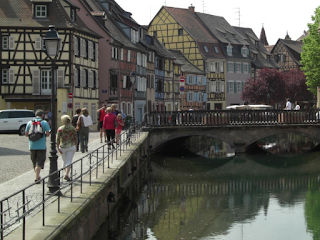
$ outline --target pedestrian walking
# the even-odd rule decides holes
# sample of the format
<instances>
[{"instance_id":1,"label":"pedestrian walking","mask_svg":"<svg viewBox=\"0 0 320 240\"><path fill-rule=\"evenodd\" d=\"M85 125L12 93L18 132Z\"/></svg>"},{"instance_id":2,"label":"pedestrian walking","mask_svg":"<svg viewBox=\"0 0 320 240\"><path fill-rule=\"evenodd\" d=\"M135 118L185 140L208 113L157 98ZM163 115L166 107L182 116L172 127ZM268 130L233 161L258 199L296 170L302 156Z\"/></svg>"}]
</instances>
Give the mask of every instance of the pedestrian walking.
<instances>
[{"instance_id":1,"label":"pedestrian walking","mask_svg":"<svg viewBox=\"0 0 320 240\"><path fill-rule=\"evenodd\" d=\"M292 110L296 110L299 111L300 110L300 106L297 100L295 103L295 108Z\"/></svg>"},{"instance_id":2,"label":"pedestrian walking","mask_svg":"<svg viewBox=\"0 0 320 240\"><path fill-rule=\"evenodd\" d=\"M61 118L62 124L63 125L58 128L56 137L57 147L59 151L62 156L63 161L62 168L64 168L65 172L64 180L71 181L71 178L69 177L70 167L74 155L76 151L76 147L78 143L77 136L77 132L74 126L71 125L71 120L69 116L64 114Z\"/></svg>"},{"instance_id":3,"label":"pedestrian walking","mask_svg":"<svg viewBox=\"0 0 320 240\"><path fill-rule=\"evenodd\" d=\"M72 121L73 128L74 126L76 129L78 119L81 113L81 109L80 108L76 108L75 113L77 113L73 116ZM79 151L80 138L79 137L79 131L77 131L77 142L76 151Z\"/></svg>"},{"instance_id":4,"label":"pedestrian walking","mask_svg":"<svg viewBox=\"0 0 320 240\"><path fill-rule=\"evenodd\" d=\"M112 113L116 116L117 116L119 112L116 108L116 104L112 104L111 106L112 110Z\"/></svg>"},{"instance_id":5,"label":"pedestrian walking","mask_svg":"<svg viewBox=\"0 0 320 240\"><path fill-rule=\"evenodd\" d=\"M289 99L289 98L286 99L287 103L286 101L286 108L285 106L284 110L292 110L292 105Z\"/></svg>"},{"instance_id":6,"label":"pedestrian walking","mask_svg":"<svg viewBox=\"0 0 320 240\"><path fill-rule=\"evenodd\" d=\"M99 125L100 131L100 143L102 143L102 135L104 135L104 140L106 143L106 133L104 129L103 128L103 121L106 114L106 106L104 103L101 108L97 110L98 116Z\"/></svg>"},{"instance_id":7,"label":"pedestrian walking","mask_svg":"<svg viewBox=\"0 0 320 240\"><path fill-rule=\"evenodd\" d=\"M124 122L122 116L122 115L120 112L117 116L118 127L116 129L115 127L115 132L116 144L119 145L120 137L122 129L123 125L124 127Z\"/></svg>"},{"instance_id":8,"label":"pedestrian walking","mask_svg":"<svg viewBox=\"0 0 320 240\"><path fill-rule=\"evenodd\" d=\"M108 147L110 150L111 146L114 148L113 142L115 137L115 125L116 117L112 112L112 108L110 107L107 108L107 113L104 118L103 124L103 128L105 129L107 137Z\"/></svg>"},{"instance_id":9,"label":"pedestrian walking","mask_svg":"<svg viewBox=\"0 0 320 240\"><path fill-rule=\"evenodd\" d=\"M29 145L30 155L33 166L33 167L35 174L35 182L40 185L40 178L41 180L40 173L41 169L43 169L46 158L46 139L50 134L50 128L48 122L43 120L45 114L43 110L39 109L35 112L35 119L32 120L27 123L25 134L26 137L29 137L29 131L33 122L40 122L41 127L43 132L43 135L39 140L33 141L29 139Z\"/></svg>"},{"instance_id":10,"label":"pedestrian walking","mask_svg":"<svg viewBox=\"0 0 320 240\"><path fill-rule=\"evenodd\" d=\"M88 152L89 131L89 126L93 125L92 120L86 107L81 110L82 115L80 116L79 117L77 123L80 127L79 133L80 145L80 149L83 154L85 151Z\"/></svg>"}]
</instances>

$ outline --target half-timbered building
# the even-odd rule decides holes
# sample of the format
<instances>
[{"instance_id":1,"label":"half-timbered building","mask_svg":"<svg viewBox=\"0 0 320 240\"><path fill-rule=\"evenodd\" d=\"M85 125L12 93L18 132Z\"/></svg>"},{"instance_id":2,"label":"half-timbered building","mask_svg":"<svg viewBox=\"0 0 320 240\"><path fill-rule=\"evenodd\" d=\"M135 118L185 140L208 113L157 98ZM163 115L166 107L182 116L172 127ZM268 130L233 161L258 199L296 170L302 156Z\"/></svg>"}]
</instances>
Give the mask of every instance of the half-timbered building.
<instances>
[{"instance_id":1,"label":"half-timbered building","mask_svg":"<svg viewBox=\"0 0 320 240\"><path fill-rule=\"evenodd\" d=\"M278 64L280 71L288 71L293 68L299 68L302 66L300 62L303 42L301 41L297 41L291 40L291 39L287 33L285 39L279 39L272 49L271 52L275 62Z\"/></svg>"},{"instance_id":2,"label":"half-timbered building","mask_svg":"<svg viewBox=\"0 0 320 240\"><path fill-rule=\"evenodd\" d=\"M0 59L1 63L0 104L0 109L21 108L50 110L51 94L51 62L46 53L43 40L50 25L54 25L61 39L60 52L56 61L55 77L56 82L57 106L56 112L52 112L52 116L56 118L59 126L61 114L72 114L74 107L87 107L95 123L96 106L98 99L98 41L100 36L88 28L77 15L78 7L67 0L31 0L19 1L9 0L0 2L0 35L1 46ZM69 93L73 93L73 98L68 98Z\"/></svg>"},{"instance_id":3,"label":"half-timbered building","mask_svg":"<svg viewBox=\"0 0 320 240\"><path fill-rule=\"evenodd\" d=\"M169 50L176 58L176 62L177 60L181 66L181 76L184 77L184 81L180 85L185 89L180 92L181 99L179 109L182 110L188 110L191 108L195 110L204 110L206 107L207 98L206 87L206 73L195 66L178 50Z\"/></svg>"},{"instance_id":4,"label":"half-timbered building","mask_svg":"<svg viewBox=\"0 0 320 240\"><path fill-rule=\"evenodd\" d=\"M201 70L206 72L207 82L207 110L217 108L221 109L226 106L225 83L225 75L224 66L225 58L220 47L219 41L215 38L199 19L192 6L187 9L176 8L163 6L149 24L149 34L155 35L159 40L165 44L165 47L169 49L180 50L187 59Z\"/></svg>"},{"instance_id":5,"label":"half-timbered building","mask_svg":"<svg viewBox=\"0 0 320 240\"><path fill-rule=\"evenodd\" d=\"M110 0L105 0L95 1L89 0L94 4L99 6L101 10L108 12L107 17L106 26L112 34L114 40L112 44L112 53L110 75L110 90L108 104L116 103L126 114L132 116L133 112L133 100L135 103L134 105L135 109L135 118L137 122L141 122L146 109L146 90L147 80L146 76L147 60L147 51L140 42L140 38L144 35L140 25L131 17L131 13L126 11L114 1ZM136 81L132 88L130 77L131 72L134 72L136 76ZM132 94L134 95L132 99Z\"/></svg>"}]
</instances>

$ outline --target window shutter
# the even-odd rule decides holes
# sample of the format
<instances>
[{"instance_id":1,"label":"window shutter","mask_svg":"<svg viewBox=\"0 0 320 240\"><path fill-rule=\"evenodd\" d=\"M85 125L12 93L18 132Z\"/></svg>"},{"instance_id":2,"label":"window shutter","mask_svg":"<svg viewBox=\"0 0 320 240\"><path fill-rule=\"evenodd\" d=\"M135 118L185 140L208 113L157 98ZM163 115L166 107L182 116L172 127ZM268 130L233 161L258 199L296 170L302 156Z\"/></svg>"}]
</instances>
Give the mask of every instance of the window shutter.
<instances>
[{"instance_id":1,"label":"window shutter","mask_svg":"<svg viewBox=\"0 0 320 240\"><path fill-rule=\"evenodd\" d=\"M227 72L229 72L229 62L226 63L227 68Z\"/></svg>"},{"instance_id":2,"label":"window shutter","mask_svg":"<svg viewBox=\"0 0 320 240\"><path fill-rule=\"evenodd\" d=\"M13 84L14 82L14 69L11 69L10 67L9 72L9 84Z\"/></svg>"},{"instance_id":3,"label":"window shutter","mask_svg":"<svg viewBox=\"0 0 320 240\"><path fill-rule=\"evenodd\" d=\"M241 63L241 72L243 73L244 72L243 67L243 63Z\"/></svg>"},{"instance_id":4,"label":"window shutter","mask_svg":"<svg viewBox=\"0 0 320 240\"><path fill-rule=\"evenodd\" d=\"M241 83L241 91L243 91L243 89L245 82L243 80Z\"/></svg>"},{"instance_id":5,"label":"window shutter","mask_svg":"<svg viewBox=\"0 0 320 240\"><path fill-rule=\"evenodd\" d=\"M80 70L80 86L83 87L85 86L84 81L84 70Z\"/></svg>"},{"instance_id":6,"label":"window shutter","mask_svg":"<svg viewBox=\"0 0 320 240\"><path fill-rule=\"evenodd\" d=\"M123 88L126 88L126 82L127 76L123 76Z\"/></svg>"},{"instance_id":7,"label":"window shutter","mask_svg":"<svg viewBox=\"0 0 320 240\"><path fill-rule=\"evenodd\" d=\"M131 50L127 50L127 62L130 62L131 60Z\"/></svg>"},{"instance_id":8,"label":"window shutter","mask_svg":"<svg viewBox=\"0 0 320 240\"><path fill-rule=\"evenodd\" d=\"M213 92L216 92L216 82L213 82Z\"/></svg>"},{"instance_id":9,"label":"window shutter","mask_svg":"<svg viewBox=\"0 0 320 240\"><path fill-rule=\"evenodd\" d=\"M207 102L207 93L204 93L203 98L203 102Z\"/></svg>"},{"instance_id":10,"label":"window shutter","mask_svg":"<svg viewBox=\"0 0 320 240\"><path fill-rule=\"evenodd\" d=\"M190 95L189 97L190 93L188 91L187 94L187 102L190 102Z\"/></svg>"},{"instance_id":11,"label":"window shutter","mask_svg":"<svg viewBox=\"0 0 320 240\"><path fill-rule=\"evenodd\" d=\"M203 85L206 86L206 76L203 76Z\"/></svg>"},{"instance_id":12,"label":"window shutter","mask_svg":"<svg viewBox=\"0 0 320 240\"><path fill-rule=\"evenodd\" d=\"M35 40L35 50L41 50L42 48L42 38L40 37L36 37Z\"/></svg>"},{"instance_id":13,"label":"window shutter","mask_svg":"<svg viewBox=\"0 0 320 240\"><path fill-rule=\"evenodd\" d=\"M76 68L74 68L74 86L78 86L79 85L78 78L79 74L78 76L79 72L78 74L78 69Z\"/></svg>"},{"instance_id":14,"label":"window shutter","mask_svg":"<svg viewBox=\"0 0 320 240\"><path fill-rule=\"evenodd\" d=\"M196 85L197 85L197 80L198 80L196 75L193 75L193 84Z\"/></svg>"},{"instance_id":15,"label":"window shutter","mask_svg":"<svg viewBox=\"0 0 320 240\"><path fill-rule=\"evenodd\" d=\"M99 88L99 84L98 71L95 71L95 78L96 84L96 88Z\"/></svg>"},{"instance_id":16,"label":"window shutter","mask_svg":"<svg viewBox=\"0 0 320 240\"><path fill-rule=\"evenodd\" d=\"M227 93L229 93L229 86L230 82L228 80L227 85Z\"/></svg>"},{"instance_id":17,"label":"window shutter","mask_svg":"<svg viewBox=\"0 0 320 240\"><path fill-rule=\"evenodd\" d=\"M64 70L62 69L58 69L57 72L57 83L58 83L57 87L64 87Z\"/></svg>"},{"instance_id":18,"label":"window shutter","mask_svg":"<svg viewBox=\"0 0 320 240\"><path fill-rule=\"evenodd\" d=\"M224 92L224 82L221 82L221 92Z\"/></svg>"},{"instance_id":19,"label":"window shutter","mask_svg":"<svg viewBox=\"0 0 320 240\"><path fill-rule=\"evenodd\" d=\"M190 79L189 75L187 75L187 79L186 84L189 85L189 77Z\"/></svg>"},{"instance_id":20,"label":"window shutter","mask_svg":"<svg viewBox=\"0 0 320 240\"><path fill-rule=\"evenodd\" d=\"M88 78L88 87L93 88L93 71L89 71L88 74L89 75Z\"/></svg>"},{"instance_id":21,"label":"window shutter","mask_svg":"<svg viewBox=\"0 0 320 240\"><path fill-rule=\"evenodd\" d=\"M121 48L120 53L120 60L123 61L123 48Z\"/></svg>"},{"instance_id":22,"label":"window shutter","mask_svg":"<svg viewBox=\"0 0 320 240\"><path fill-rule=\"evenodd\" d=\"M15 41L14 40L14 36L9 36L9 48L10 50L14 50L14 45Z\"/></svg>"},{"instance_id":23,"label":"window shutter","mask_svg":"<svg viewBox=\"0 0 320 240\"><path fill-rule=\"evenodd\" d=\"M98 45L99 47L98 43L95 43L95 59L98 60L98 54L99 56L98 52L99 54L98 49L99 51Z\"/></svg>"},{"instance_id":24,"label":"window shutter","mask_svg":"<svg viewBox=\"0 0 320 240\"><path fill-rule=\"evenodd\" d=\"M35 69L34 71L33 69L32 80L32 94L35 95L40 95L40 71L39 69Z\"/></svg>"},{"instance_id":25,"label":"window shutter","mask_svg":"<svg viewBox=\"0 0 320 240\"><path fill-rule=\"evenodd\" d=\"M78 40L76 36L73 36L74 46L74 54L76 57L79 53L78 52Z\"/></svg>"},{"instance_id":26,"label":"window shutter","mask_svg":"<svg viewBox=\"0 0 320 240\"><path fill-rule=\"evenodd\" d=\"M232 83L234 84L234 93L237 93L237 82Z\"/></svg>"}]
</instances>

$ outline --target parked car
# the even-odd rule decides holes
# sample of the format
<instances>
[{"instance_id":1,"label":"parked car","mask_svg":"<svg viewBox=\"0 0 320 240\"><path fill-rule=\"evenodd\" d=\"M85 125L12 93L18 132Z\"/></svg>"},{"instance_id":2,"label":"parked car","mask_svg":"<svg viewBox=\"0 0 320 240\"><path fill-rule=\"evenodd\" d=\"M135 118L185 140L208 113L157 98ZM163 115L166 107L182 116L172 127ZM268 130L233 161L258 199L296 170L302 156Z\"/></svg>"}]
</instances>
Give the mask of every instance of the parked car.
<instances>
[{"instance_id":1,"label":"parked car","mask_svg":"<svg viewBox=\"0 0 320 240\"><path fill-rule=\"evenodd\" d=\"M6 110L0 110L0 132L18 132L20 136L25 134L26 123L27 124L30 120L34 119L35 115L33 111L32 110L20 109L10 109Z\"/></svg>"}]
</instances>

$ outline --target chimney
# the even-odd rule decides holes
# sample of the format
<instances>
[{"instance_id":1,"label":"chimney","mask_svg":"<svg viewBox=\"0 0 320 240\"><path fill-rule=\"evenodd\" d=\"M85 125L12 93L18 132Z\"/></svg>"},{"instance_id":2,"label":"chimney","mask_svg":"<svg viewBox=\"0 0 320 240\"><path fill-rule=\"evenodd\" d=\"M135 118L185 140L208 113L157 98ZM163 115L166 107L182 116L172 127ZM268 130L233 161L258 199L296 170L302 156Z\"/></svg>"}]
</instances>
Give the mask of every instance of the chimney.
<instances>
[{"instance_id":1,"label":"chimney","mask_svg":"<svg viewBox=\"0 0 320 240\"><path fill-rule=\"evenodd\" d=\"M195 8L191 3L191 6L189 6L189 11L193 14L195 14Z\"/></svg>"}]
</instances>

